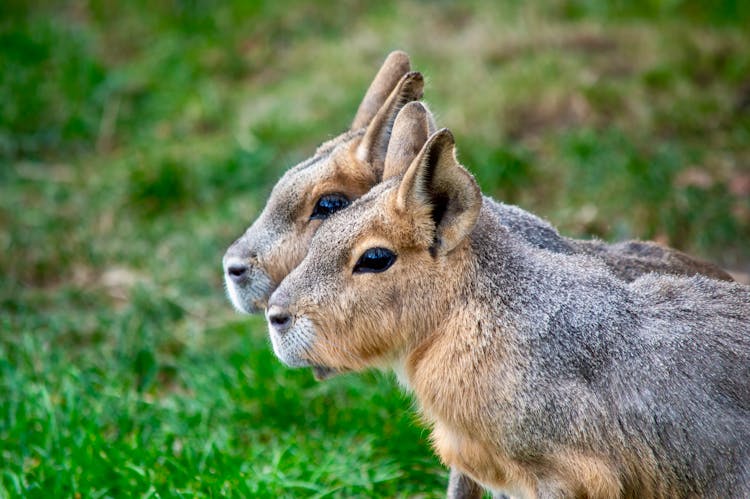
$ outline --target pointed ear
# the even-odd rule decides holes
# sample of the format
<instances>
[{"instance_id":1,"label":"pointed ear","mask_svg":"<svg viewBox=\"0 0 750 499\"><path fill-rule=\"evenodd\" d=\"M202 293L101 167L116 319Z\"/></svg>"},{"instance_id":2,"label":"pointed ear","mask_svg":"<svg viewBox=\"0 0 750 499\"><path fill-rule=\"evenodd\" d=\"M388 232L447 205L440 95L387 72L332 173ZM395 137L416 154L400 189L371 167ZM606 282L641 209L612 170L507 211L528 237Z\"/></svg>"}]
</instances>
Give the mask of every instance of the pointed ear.
<instances>
[{"instance_id":1,"label":"pointed ear","mask_svg":"<svg viewBox=\"0 0 750 499\"><path fill-rule=\"evenodd\" d=\"M431 114L426 105L420 102L410 102L400 110L394 122L387 148L383 173L383 180L393 177L402 175L407 169L427 141L428 137L434 132L435 125Z\"/></svg>"},{"instance_id":2,"label":"pointed ear","mask_svg":"<svg viewBox=\"0 0 750 499\"><path fill-rule=\"evenodd\" d=\"M410 71L410 63L408 55L404 52L400 51L393 51L387 57L368 89L359 107L351 126L352 131L365 127L372 120L402 76Z\"/></svg>"},{"instance_id":3,"label":"pointed ear","mask_svg":"<svg viewBox=\"0 0 750 499\"><path fill-rule=\"evenodd\" d=\"M399 112L405 104L420 99L423 94L424 81L422 75L418 72L410 72L403 76L376 114L367 127L365 134L357 147L356 157L362 161L373 166L379 178L382 172L392 128L395 120Z\"/></svg>"},{"instance_id":4,"label":"pointed ear","mask_svg":"<svg viewBox=\"0 0 750 499\"><path fill-rule=\"evenodd\" d=\"M434 241L430 250L433 256L450 252L471 233L478 217L482 202L481 192L472 175L458 163L455 154L455 145L452 133L447 129L441 129L430 137L404 175L396 195L396 210L420 216L419 213L428 213L435 230Z\"/></svg>"}]
</instances>

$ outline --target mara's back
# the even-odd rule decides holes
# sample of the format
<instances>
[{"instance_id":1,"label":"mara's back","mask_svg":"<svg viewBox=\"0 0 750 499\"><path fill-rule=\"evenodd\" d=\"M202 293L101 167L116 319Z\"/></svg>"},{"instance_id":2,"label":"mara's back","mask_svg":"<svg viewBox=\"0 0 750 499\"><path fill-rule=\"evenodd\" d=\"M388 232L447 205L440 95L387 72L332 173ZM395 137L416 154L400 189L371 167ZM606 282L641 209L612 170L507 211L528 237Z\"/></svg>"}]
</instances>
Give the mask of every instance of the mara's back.
<instances>
[{"instance_id":1,"label":"mara's back","mask_svg":"<svg viewBox=\"0 0 750 499\"><path fill-rule=\"evenodd\" d=\"M705 275L714 279L733 281L732 276L716 265L691 256L672 248L662 246L654 242L631 240L614 243L608 243L598 240L588 240L576 239L563 236L547 221L518 207L499 202L485 196L483 201L496 216L497 222L519 235L531 246L559 253L570 254L576 253L590 256L600 259L611 271L615 276L626 281L632 281L645 274L653 272L665 274L689 276L696 275Z\"/></svg>"},{"instance_id":2,"label":"mara's back","mask_svg":"<svg viewBox=\"0 0 750 499\"><path fill-rule=\"evenodd\" d=\"M585 256L532 249L511 232L499 227L485 207L473 235L473 248L483 277L474 286L483 316L494 317L497 335L515 334L514 349L525 353L522 357L497 359L497 369L509 373L514 380L521 380L513 407L498 407L494 426L501 435L497 446L509 450L512 458L534 462L535 473L555 475L548 464L570 453L593 453L612 465L625 497L750 497L750 286L701 277L682 277L648 274L628 284L614 277L602 262ZM505 432L506 428L522 429L517 435Z\"/></svg>"}]
</instances>

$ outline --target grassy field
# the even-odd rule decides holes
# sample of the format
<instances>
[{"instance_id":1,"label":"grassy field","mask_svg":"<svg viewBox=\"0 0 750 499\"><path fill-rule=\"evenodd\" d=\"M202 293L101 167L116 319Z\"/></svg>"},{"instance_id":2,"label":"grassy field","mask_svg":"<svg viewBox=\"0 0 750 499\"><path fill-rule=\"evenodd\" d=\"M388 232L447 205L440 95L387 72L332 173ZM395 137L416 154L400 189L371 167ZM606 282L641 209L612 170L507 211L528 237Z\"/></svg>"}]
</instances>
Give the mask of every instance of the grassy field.
<instances>
[{"instance_id":1,"label":"grassy field","mask_svg":"<svg viewBox=\"0 0 750 499\"><path fill-rule=\"evenodd\" d=\"M394 2L229 2L153 1L4 2L0 7L0 437L0 497L238 496L243 497L440 497L448 475L429 450L426 431L415 418L411 402L387 375L366 372L316 384L309 372L285 369L272 355L262 318L237 316L223 295L220 260L224 250L258 214L273 183L285 169L312 153L317 144L345 129L380 62L391 49L404 48L427 78L426 98L441 124L456 132L460 156L488 193L550 219L566 236L655 239L721 264L746 280L750 271L750 49L750 8L746 2L548 0L543 2Z\"/></svg>"}]
</instances>

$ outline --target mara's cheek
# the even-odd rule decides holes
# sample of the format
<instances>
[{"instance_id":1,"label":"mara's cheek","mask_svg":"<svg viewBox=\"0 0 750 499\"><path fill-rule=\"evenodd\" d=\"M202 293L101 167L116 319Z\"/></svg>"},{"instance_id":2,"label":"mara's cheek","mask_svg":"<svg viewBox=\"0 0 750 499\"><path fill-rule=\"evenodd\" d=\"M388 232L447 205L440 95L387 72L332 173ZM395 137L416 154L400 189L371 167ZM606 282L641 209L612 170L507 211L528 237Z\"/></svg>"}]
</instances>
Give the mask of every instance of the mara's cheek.
<instances>
[{"instance_id":1,"label":"mara's cheek","mask_svg":"<svg viewBox=\"0 0 750 499\"><path fill-rule=\"evenodd\" d=\"M307 248L307 244L301 244L293 238L288 238L277 243L263 260L263 267L274 282L279 283L297 266L298 266L304 257Z\"/></svg>"}]
</instances>

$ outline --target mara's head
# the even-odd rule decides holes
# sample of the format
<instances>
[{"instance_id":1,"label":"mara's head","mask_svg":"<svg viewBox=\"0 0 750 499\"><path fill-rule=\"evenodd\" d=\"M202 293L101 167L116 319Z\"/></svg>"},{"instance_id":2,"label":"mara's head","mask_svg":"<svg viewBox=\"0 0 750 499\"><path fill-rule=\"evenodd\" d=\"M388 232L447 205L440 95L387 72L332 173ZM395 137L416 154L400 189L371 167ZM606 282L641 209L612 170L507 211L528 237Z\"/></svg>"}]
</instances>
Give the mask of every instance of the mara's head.
<instances>
[{"instance_id":1,"label":"mara's head","mask_svg":"<svg viewBox=\"0 0 750 499\"><path fill-rule=\"evenodd\" d=\"M406 103L420 99L423 91L423 79L420 73L410 71L408 55L397 51L389 55L368 89L349 130L319 147L313 156L287 171L274 187L264 209L256 221L229 247L223 259L224 276L228 294L235 307L242 312L250 313L262 309L276 286L305 256L310 240L322 222L335 212L344 208L367 192L382 179L385 166L385 157L392 127L399 111Z\"/></svg>"},{"instance_id":2,"label":"mara's head","mask_svg":"<svg viewBox=\"0 0 750 499\"><path fill-rule=\"evenodd\" d=\"M303 261L280 285L269 300L267 316L272 343L276 355L289 366L313 366L318 376L370 367L387 367L399 362L410 349L417 345L462 298L456 294L472 271L470 235L474 228L482 203L482 196L474 179L456 160L453 136L446 128L433 134L417 154L396 150L392 155L408 162L405 174L385 180L347 209L333 216L318 230ZM401 146L401 142L392 142L388 154Z\"/></svg>"}]
</instances>

